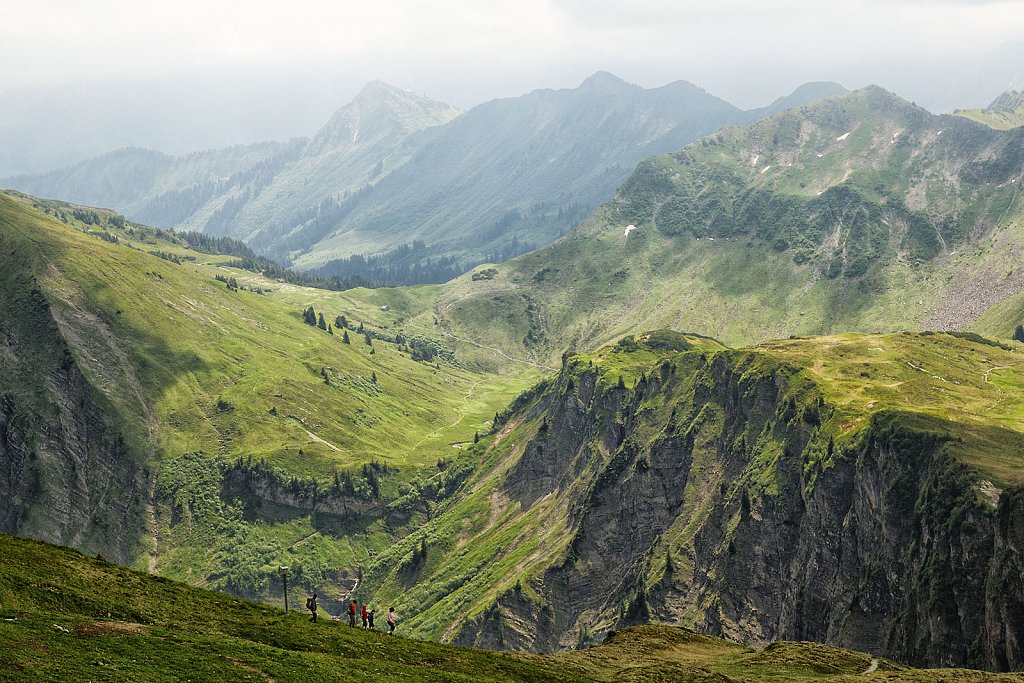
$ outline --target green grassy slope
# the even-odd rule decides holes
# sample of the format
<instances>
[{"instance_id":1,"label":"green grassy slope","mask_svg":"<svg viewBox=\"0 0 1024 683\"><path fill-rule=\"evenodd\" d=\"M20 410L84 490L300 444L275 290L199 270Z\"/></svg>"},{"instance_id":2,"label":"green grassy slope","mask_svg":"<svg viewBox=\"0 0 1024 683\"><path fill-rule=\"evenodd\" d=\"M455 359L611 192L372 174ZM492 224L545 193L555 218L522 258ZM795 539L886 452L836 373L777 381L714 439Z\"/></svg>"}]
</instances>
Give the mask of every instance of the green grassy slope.
<instances>
[{"instance_id":1,"label":"green grassy slope","mask_svg":"<svg viewBox=\"0 0 1024 683\"><path fill-rule=\"evenodd\" d=\"M133 458L149 463L152 478L145 502L150 511L144 534L136 564L152 571L250 595L266 595L265 567L282 562L306 569L296 578L312 585L354 574L373 552L386 548L439 497L440 480L463 470L442 471L446 463L465 460L475 432L486 432L491 417L536 376L530 372L500 376L467 370L456 360L413 361L405 347L376 338L370 346L353 330L350 342L302 322L301 311L312 304L333 324L338 314L392 337L401 330L389 312L353 308L343 294L273 283L224 265L228 258L191 252L167 234L119 222L112 213L0 193L0 244L4 273L19 290L3 301L5 320L32 320L32 292L40 289L57 324L42 335L60 334L87 379L100 393ZM5 352L18 362L0 364L3 388L21 405L47 400L40 391L50 360L36 356L46 346L40 340ZM251 289L229 289L216 276L235 277ZM224 490L227 470L238 474L230 496ZM385 508L403 498L401 509ZM146 252L162 252L179 263Z\"/></svg>"},{"instance_id":2,"label":"green grassy slope","mask_svg":"<svg viewBox=\"0 0 1024 683\"><path fill-rule=\"evenodd\" d=\"M628 629L613 634L606 644L579 653L550 657L506 654L446 646L352 628L330 620L322 610L320 622L311 624L301 610L286 615L279 610L133 572L68 550L2 535L0 545L4 560L0 570L0 667L9 681L56 681L74 679L101 681L253 680L348 681L385 677L425 681L627 681L676 680L785 681L924 681L1015 681L1023 677L957 670L921 671L878 661L876 674L858 676L872 664L869 655L805 643L778 643L758 652L722 640L695 635L681 629L653 626Z\"/></svg>"},{"instance_id":3,"label":"green grassy slope","mask_svg":"<svg viewBox=\"0 0 1024 683\"><path fill-rule=\"evenodd\" d=\"M41 254L34 264L12 263L15 267L35 268L56 310L59 323L96 385L112 387L115 402L141 395L143 405L131 404L124 409L126 423L143 417L155 427L155 451L166 455L201 450L229 457L259 457L297 474L333 474L337 468L376 460L393 465L429 465L451 453L443 439L423 439L436 432L465 442L502 403L511 390L489 377L457 368L416 362L394 345L379 340L372 346L350 331L351 344L302 322L301 309L312 304L333 323L337 314L360 320L337 294L285 286L268 294L228 290L214 275L246 276L214 264L174 263L131 248L131 240L115 245L49 219L31 208L29 201L2 194L5 243ZM187 250L157 243L147 249L190 254Z\"/></svg>"},{"instance_id":4,"label":"green grassy slope","mask_svg":"<svg viewBox=\"0 0 1024 683\"><path fill-rule=\"evenodd\" d=\"M925 328L960 329L973 325L987 308L1021 292L1024 285L1017 263L1024 236L1020 191L1022 170L1021 131L997 132L959 117L935 116L874 87L781 113L751 127L725 129L676 153L645 161L614 197L575 231L554 244L488 271L483 267L446 285L432 309L422 311L422 321L437 319L448 333L547 364L568 347L593 349L630 331L663 327L699 331L734 345L797 334Z\"/></svg>"},{"instance_id":5,"label":"green grassy slope","mask_svg":"<svg viewBox=\"0 0 1024 683\"><path fill-rule=\"evenodd\" d=\"M847 334L820 338L771 341L754 347L755 351L799 367L820 387L827 401L839 408L839 418L848 432L865 425L871 414L892 410L929 416L940 420L946 434L955 437L953 447L959 458L1001 486L1024 486L1024 345L1016 342L994 343L968 333L961 336L925 332L920 334L864 335Z\"/></svg>"}]
</instances>

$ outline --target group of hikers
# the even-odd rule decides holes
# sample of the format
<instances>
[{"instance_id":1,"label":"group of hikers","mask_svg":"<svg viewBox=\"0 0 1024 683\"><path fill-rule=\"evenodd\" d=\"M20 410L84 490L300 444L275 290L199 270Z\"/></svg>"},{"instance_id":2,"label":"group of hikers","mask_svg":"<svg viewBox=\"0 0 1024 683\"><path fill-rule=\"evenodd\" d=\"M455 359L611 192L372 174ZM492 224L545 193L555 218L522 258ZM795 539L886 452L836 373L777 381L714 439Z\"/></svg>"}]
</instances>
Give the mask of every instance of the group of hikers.
<instances>
[{"instance_id":1,"label":"group of hikers","mask_svg":"<svg viewBox=\"0 0 1024 683\"><path fill-rule=\"evenodd\" d=\"M374 629L375 610L370 608L366 603L361 604L361 610L356 599L350 598L346 610L349 616L349 626L357 627L357 614L361 619L363 629ZM311 613L310 622L316 622L318 614L317 594L314 594L306 600L306 607ZM397 617L394 608L390 607L386 620L389 634L393 635L397 624Z\"/></svg>"}]
</instances>

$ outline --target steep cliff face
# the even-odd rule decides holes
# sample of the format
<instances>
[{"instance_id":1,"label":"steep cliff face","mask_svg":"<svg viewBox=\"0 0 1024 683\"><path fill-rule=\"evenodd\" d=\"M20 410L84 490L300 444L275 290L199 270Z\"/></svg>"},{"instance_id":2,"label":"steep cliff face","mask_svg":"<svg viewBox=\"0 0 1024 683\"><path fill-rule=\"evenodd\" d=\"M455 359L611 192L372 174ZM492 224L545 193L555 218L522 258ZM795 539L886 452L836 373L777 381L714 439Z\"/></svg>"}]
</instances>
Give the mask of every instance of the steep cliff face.
<instances>
[{"instance_id":1,"label":"steep cliff face","mask_svg":"<svg viewBox=\"0 0 1024 683\"><path fill-rule=\"evenodd\" d=\"M274 469L240 462L223 466L222 497L240 501L250 515L258 515L263 508L277 506L288 508L302 514L324 514L342 517L383 517L388 501L381 498L379 489L370 483L366 476L360 482L347 475L344 482L337 478L333 486L324 486L315 479L300 480L295 478L287 479Z\"/></svg>"},{"instance_id":2,"label":"steep cliff face","mask_svg":"<svg viewBox=\"0 0 1024 683\"><path fill-rule=\"evenodd\" d=\"M500 593L489 608L463 622L453 637L456 643L550 651L574 646L614 627L652 620L683 624L753 644L782 639L814 640L854 648L915 664L1013 669L1022 666L1022 573L1021 534L1024 498L1019 488L1002 491L961 460L956 448L971 449L971 436L960 436L957 425L926 415L891 409L858 418L834 402L798 368L751 351L712 354L682 354L657 365L631 389L613 385L604 372L570 360L555 385L527 412L512 419L542 421L501 484L506 494L525 509L556 496L568 510L568 550L521 586Z\"/></svg>"},{"instance_id":3,"label":"steep cliff face","mask_svg":"<svg viewBox=\"0 0 1024 683\"><path fill-rule=\"evenodd\" d=\"M59 332L49 304L34 278L18 280L12 272L5 283L0 326L3 347L0 351L0 499L0 530L102 554L118 562L130 563L138 557L145 520L148 474L137 453L132 455L104 396L88 381Z\"/></svg>"}]
</instances>

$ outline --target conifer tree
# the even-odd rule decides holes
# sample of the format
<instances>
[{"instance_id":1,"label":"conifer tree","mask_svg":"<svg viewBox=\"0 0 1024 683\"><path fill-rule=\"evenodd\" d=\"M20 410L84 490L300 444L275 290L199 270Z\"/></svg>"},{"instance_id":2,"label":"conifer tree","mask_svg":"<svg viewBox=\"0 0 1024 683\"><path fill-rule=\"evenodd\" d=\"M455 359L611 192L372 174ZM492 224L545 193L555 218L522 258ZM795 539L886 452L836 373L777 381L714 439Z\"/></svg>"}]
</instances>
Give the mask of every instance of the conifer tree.
<instances>
[{"instance_id":1,"label":"conifer tree","mask_svg":"<svg viewBox=\"0 0 1024 683\"><path fill-rule=\"evenodd\" d=\"M370 332L365 332L364 335L365 342L367 345L372 347L372 339L369 333Z\"/></svg>"},{"instance_id":2,"label":"conifer tree","mask_svg":"<svg viewBox=\"0 0 1024 683\"><path fill-rule=\"evenodd\" d=\"M377 376L375 372L376 371L373 371L371 376L371 380L373 384L377 384L378 382Z\"/></svg>"},{"instance_id":3,"label":"conifer tree","mask_svg":"<svg viewBox=\"0 0 1024 683\"><path fill-rule=\"evenodd\" d=\"M327 330L330 335L333 335L334 333L332 325L329 323L328 322Z\"/></svg>"},{"instance_id":4,"label":"conifer tree","mask_svg":"<svg viewBox=\"0 0 1024 683\"><path fill-rule=\"evenodd\" d=\"M1012 338L1019 342L1024 342L1024 325L1018 324L1016 327Z\"/></svg>"},{"instance_id":5,"label":"conifer tree","mask_svg":"<svg viewBox=\"0 0 1024 683\"><path fill-rule=\"evenodd\" d=\"M319 315L318 323L317 324L320 329L325 330L326 330L326 323L322 311Z\"/></svg>"},{"instance_id":6,"label":"conifer tree","mask_svg":"<svg viewBox=\"0 0 1024 683\"><path fill-rule=\"evenodd\" d=\"M342 341L346 344L351 344L347 328L345 329L343 333L343 337Z\"/></svg>"}]
</instances>

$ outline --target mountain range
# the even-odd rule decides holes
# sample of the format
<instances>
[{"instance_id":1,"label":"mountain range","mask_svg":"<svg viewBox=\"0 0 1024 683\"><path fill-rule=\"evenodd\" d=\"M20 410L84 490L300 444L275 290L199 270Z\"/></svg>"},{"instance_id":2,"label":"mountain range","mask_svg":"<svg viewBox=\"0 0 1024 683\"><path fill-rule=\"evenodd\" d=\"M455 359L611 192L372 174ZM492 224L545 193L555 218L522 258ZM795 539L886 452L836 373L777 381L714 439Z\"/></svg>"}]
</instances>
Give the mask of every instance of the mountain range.
<instances>
[{"instance_id":1,"label":"mountain range","mask_svg":"<svg viewBox=\"0 0 1024 683\"><path fill-rule=\"evenodd\" d=\"M568 231L608 197L641 159L678 148L727 124L746 123L791 106L844 92L833 83L810 83L765 108L744 112L684 81L648 90L601 72L570 90L538 90L521 97L488 102L462 114L453 108L379 82L370 83L309 140L253 145L173 157L145 150L120 150L53 173L0 180L0 184L36 195L114 209L142 223L241 239L263 254L304 269L318 268L328 275L376 275L354 256L384 255L401 246L420 242L415 258L450 257L463 267L437 275L442 281L484 260L501 260L549 242ZM410 278L393 272L388 279L401 284Z\"/></svg>"},{"instance_id":2,"label":"mountain range","mask_svg":"<svg viewBox=\"0 0 1024 683\"><path fill-rule=\"evenodd\" d=\"M349 592L398 608L409 635L484 648L551 652L586 647L640 623L667 622L771 652L773 640L814 640L920 666L963 666L1011 672L1024 667L1024 554L1024 345L1011 337L1024 319L1023 128L1000 131L962 116L935 116L875 86L776 112L751 124L725 127L683 147L644 160L572 233L507 263L483 265L443 285L328 291L275 280L201 239L139 224L112 211L9 192L0 195L0 530L68 545L159 575L278 604L277 568L289 565L294 586L319 593L324 610L338 614ZM412 168L433 137L469 115L403 137L423 146L378 183ZM32 579L6 589L0 577L0 598L41 604ZM603 75L573 93L607 89L637 91ZM335 140L359 139L352 118L342 117ZM373 206L374 189L351 195L353 212ZM141 602L125 622L152 620ZM717 667L709 677L759 675ZM259 165L284 148L269 145Z\"/></svg>"}]
</instances>

